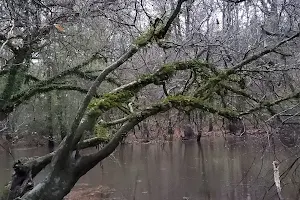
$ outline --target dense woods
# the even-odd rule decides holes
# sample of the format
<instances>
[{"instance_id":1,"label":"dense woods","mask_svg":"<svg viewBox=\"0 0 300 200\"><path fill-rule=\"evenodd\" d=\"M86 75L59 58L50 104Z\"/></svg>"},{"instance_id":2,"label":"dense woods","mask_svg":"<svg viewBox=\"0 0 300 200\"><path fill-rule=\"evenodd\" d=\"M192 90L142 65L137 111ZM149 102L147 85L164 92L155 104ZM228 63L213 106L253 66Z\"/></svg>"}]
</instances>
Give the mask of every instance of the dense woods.
<instances>
[{"instance_id":1,"label":"dense woods","mask_svg":"<svg viewBox=\"0 0 300 200\"><path fill-rule=\"evenodd\" d=\"M228 134L243 135L251 131L268 127L281 130L298 129L299 101L300 96L299 83L299 70L300 2L293 0L173 0L158 1L128 0L123 1L113 0L47 0L0 0L0 133L3 139L12 142L28 137L37 141L44 139L53 151L43 157L33 158L16 162L14 166L15 173L12 177L8 200L16 199L29 200L41 199L45 200L62 199L68 194L80 177L112 153L129 134L148 140L169 138L177 131L183 132L183 138L198 135L197 140L201 141L201 134L205 131L225 129ZM33 178L49 164L51 169L46 179L38 184L33 184ZM100 145L99 151L89 154L82 154L81 149ZM286 135L280 139L288 144L296 135ZM272 137L270 132L264 131Z\"/></svg>"}]
</instances>

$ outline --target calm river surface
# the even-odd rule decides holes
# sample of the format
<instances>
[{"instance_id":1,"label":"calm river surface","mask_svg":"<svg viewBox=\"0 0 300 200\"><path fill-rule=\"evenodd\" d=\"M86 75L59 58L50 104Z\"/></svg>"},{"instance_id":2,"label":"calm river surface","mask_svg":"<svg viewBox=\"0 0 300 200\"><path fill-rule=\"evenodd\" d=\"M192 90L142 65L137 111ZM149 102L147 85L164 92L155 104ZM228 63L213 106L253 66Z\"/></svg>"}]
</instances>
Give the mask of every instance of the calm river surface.
<instances>
[{"instance_id":1,"label":"calm river surface","mask_svg":"<svg viewBox=\"0 0 300 200\"><path fill-rule=\"evenodd\" d=\"M212 138L203 138L200 145L193 141L178 141L166 143L140 144L127 144L119 147L117 151L111 156L102 162L103 166L98 165L80 179L79 183L86 183L92 186L104 185L116 189L115 195L116 199L139 200L214 200L228 200L277 199L276 193L274 187L271 187L273 183L273 178L272 161L276 158L281 161L280 170L282 172L294 161L298 154L298 148L291 149L278 145L274 148L269 146L267 138L257 139L248 139L244 142L244 138ZM285 199L300 199L297 196L300 186L298 181L299 169L294 170L300 163L296 163L292 170L282 182L283 192ZM10 179L13 160L7 153L0 151L0 188ZM26 149L14 150L14 155L16 158L37 155L43 155L47 153L47 149L41 148L36 149ZM41 180L46 173L47 169L45 172L37 177L37 181Z\"/></svg>"}]
</instances>

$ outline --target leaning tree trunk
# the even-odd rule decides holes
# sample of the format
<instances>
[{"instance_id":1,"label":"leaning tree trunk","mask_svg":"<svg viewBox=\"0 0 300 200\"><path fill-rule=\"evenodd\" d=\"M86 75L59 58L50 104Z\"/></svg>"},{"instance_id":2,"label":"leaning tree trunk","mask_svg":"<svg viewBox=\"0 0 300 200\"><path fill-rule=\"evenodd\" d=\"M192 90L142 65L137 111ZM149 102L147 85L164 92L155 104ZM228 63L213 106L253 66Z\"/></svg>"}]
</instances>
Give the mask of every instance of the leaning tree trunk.
<instances>
[{"instance_id":1,"label":"leaning tree trunk","mask_svg":"<svg viewBox=\"0 0 300 200\"><path fill-rule=\"evenodd\" d=\"M108 96L104 96L90 104L91 100L95 96L97 89L109 74L118 68L135 54L141 48L156 40L163 39L168 31L172 23L179 13L182 5L185 0L178 0L177 5L167 20L158 26L154 26L134 42L130 47L128 51L124 53L121 57L109 66L104 69L96 79L90 88L75 118L70 131L61 143L56 151L46 156L42 161L44 165L38 165L44 167L42 168L30 168L25 170L28 178L23 179L9 189L11 194L17 187L21 187L23 184L27 187L21 191L16 190L19 194L13 194L23 200L60 200L69 193L79 178L100 162L111 154L130 130L139 123L147 118L160 112L164 112L170 109L173 104L180 105L186 103L186 106L193 106L200 103L187 99L167 99L160 104L156 104L132 115L128 116L114 136L107 145L97 152L86 155L80 155L78 146L81 139L86 131L92 131L99 117L105 112L127 101L136 95L141 89L150 84L157 83L168 80L178 70L185 70L194 67L194 64L188 65L177 64L170 68L169 65L162 68L153 74L113 90ZM28 181L23 180L29 180L42 170L49 162L51 162L50 172L45 180L37 185L31 190L27 191ZM228 113L217 111L213 108L208 108L215 112L222 113L227 116ZM206 107L201 103L197 106L200 108ZM32 165L37 164L37 160L33 160ZM19 173L21 176L23 173Z\"/></svg>"}]
</instances>

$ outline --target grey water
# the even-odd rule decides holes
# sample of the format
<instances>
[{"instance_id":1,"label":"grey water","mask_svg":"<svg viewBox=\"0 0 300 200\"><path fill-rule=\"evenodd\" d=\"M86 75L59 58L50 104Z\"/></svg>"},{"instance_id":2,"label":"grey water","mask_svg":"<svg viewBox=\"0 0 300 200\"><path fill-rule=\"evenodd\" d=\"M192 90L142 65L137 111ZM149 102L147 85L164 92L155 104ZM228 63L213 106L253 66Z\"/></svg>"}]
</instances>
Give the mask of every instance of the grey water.
<instances>
[{"instance_id":1,"label":"grey water","mask_svg":"<svg viewBox=\"0 0 300 200\"><path fill-rule=\"evenodd\" d=\"M298 156L298 147L288 148L281 144L271 145L266 137L256 138L235 138L210 137L202 139L201 144L194 141L182 141L166 142L162 143L156 142L148 144L133 143L119 146L115 153L103 161L80 179L78 184L87 184L92 187L102 185L115 189L114 196L120 199L133 200L200 200L227 200L278 199L276 192L276 188L274 187L272 162L274 159L281 161L280 168L281 173L288 172L284 175L281 183L283 195L286 199L299 199L298 195L300 187L299 181L300 179L298 165L297 161L289 171L286 170ZM11 156L5 151L0 151L0 187L3 187L11 178L13 160ZM15 158L23 157L40 156L47 153L47 148L35 148L31 149L16 149L12 152ZM36 181L41 181L47 172L46 170L36 178ZM96 151L96 149L91 149L87 151Z\"/></svg>"}]
</instances>

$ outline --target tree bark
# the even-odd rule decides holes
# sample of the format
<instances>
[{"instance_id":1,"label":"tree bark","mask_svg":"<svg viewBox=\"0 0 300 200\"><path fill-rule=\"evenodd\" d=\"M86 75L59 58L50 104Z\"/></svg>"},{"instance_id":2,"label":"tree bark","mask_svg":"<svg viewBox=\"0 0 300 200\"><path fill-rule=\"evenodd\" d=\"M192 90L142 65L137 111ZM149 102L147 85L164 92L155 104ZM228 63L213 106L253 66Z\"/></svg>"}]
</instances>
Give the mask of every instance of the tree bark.
<instances>
[{"instance_id":1,"label":"tree bark","mask_svg":"<svg viewBox=\"0 0 300 200\"><path fill-rule=\"evenodd\" d=\"M155 106L149 109L145 109L145 111L131 119L122 126L111 141L102 149L97 153L87 156L80 156L77 148L75 155L73 153L74 148L76 148L85 130L89 130L93 128L99 115L102 113L101 106L90 110L87 115L84 115L87 108L92 98L96 94L96 90L106 77L130 58L141 48L145 46L153 40L153 39L158 40L163 38L180 11L182 3L186 0L178 0L177 6L163 26L154 27L150 27L150 35L148 32L129 48L129 50L116 61L102 71L90 88L82 104L72 125L70 133L63 140L56 151L46 157L43 163L45 166L51 157L51 171L46 179L24 195L18 194L17 196L22 196L21 200L33 200L37 199L50 200L55 199L60 200L68 193L80 177L102 160L111 154L128 131L141 121L146 118L165 109L170 107L170 103L166 105L159 106ZM138 89L131 86L133 85L124 85L130 88L134 89L133 93L138 91L141 88L153 82L159 84L158 79L168 79L170 75L170 70L165 71L158 71L155 77L151 79L151 77L145 80L140 80ZM106 110L108 109L102 106L102 109ZM34 174L32 168L30 173Z\"/></svg>"}]
</instances>

